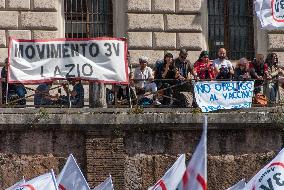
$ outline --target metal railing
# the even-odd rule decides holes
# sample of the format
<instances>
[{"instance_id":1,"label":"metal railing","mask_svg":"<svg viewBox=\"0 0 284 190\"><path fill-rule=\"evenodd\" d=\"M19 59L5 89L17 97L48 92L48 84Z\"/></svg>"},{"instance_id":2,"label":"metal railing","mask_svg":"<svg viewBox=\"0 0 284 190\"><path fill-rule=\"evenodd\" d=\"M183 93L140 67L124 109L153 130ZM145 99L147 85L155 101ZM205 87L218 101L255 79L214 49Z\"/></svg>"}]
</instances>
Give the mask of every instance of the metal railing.
<instances>
[{"instance_id":1,"label":"metal railing","mask_svg":"<svg viewBox=\"0 0 284 190\"><path fill-rule=\"evenodd\" d=\"M186 84L193 87L193 85L196 80L188 79L183 80L171 79L156 79L146 80L143 79L139 80L134 80L136 83L142 81L152 83L150 82L161 83L170 83L170 85L166 87L162 86L158 88L158 90L154 92L146 91L137 87L134 82L127 85L105 85L106 90L105 99L108 108L123 108L128 107L132 108L133 106L138 105L146 107L178 107L180 106L179 102L181 101L176 95L181 91L180 88ZM36 89L29 86L24 86L28 92L24 98L27 102L27 105L19 105L16 103L23 99L23 98L15 98L10 101L7 97L7 90L2 88L3 81L1 81L0 88L3 91L0 94L0 106L3 107L15 108L20 107L36 107L33 103L34 97L36 93ZM153 99L153 96L159 100L166 98L176 103L175 104L165 105L156 105L152 104L146 105L142 105L138 102L143 98ZM282 104L282 99L281 88L278 84L277 97L278 97L276 102L271 102L270 103L268 99L268 105L278 105ZM55 107L57 108L66 107L73 108L69 98L68 104L63 104L41 105L37 107ZM262 80L262 82L258 87L262 87L264 88L271 83L279 83L279 78L274 80ZM48 89L56 95L56 90L61 89L62 87L62 83L55 83L52 88ZM90 103L92 97L84 98L84 107L92 107ZM168 96L165 92L168 90L173 90L173 96ZM185 91L194 94L193 89L187 86L187 90L186 88ZM88 82L81 82L86 87L90 86ZM216 81L235 81L233 80L213 80ZM40 93L43 95L49 96L51 94ZM87 91L89 89L85 89L85 94L88 94ZM200 81L211 81L209 80L197 80ZM60 95L58 95L58 100L60 100ZM5 92L4 94L3 89ZM132 95L135 94L135 96Z\"/></svg>"}]
</instances>

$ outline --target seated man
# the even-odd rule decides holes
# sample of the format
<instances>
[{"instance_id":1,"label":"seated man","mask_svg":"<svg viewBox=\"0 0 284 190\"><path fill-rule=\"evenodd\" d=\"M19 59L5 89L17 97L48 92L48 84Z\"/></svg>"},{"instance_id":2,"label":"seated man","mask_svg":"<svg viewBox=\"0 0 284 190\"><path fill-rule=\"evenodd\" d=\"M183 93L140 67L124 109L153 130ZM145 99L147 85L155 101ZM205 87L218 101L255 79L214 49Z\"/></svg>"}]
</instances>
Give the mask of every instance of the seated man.
<instances>
[{"instance_id":1,"label":"seated man","mask_svg":"<svg viewBox=\"0 0 284 190\"><path fill-rule=\"evenodd\" d=\"M154 79L153 72L151 68L147 66L148 64L148 58L146 57L140 57L139 60L140 67L136 68L134 74L134 79L136 88L139 88L136 90L140 91L139 90L143 92L147 91L151 91L153 93L157 92L157 88L156 83L152 81ZM157 103L158 105L158 102Z\"/></svg>"},{"instance_id":2,"label":"seated man","mask_svg":"<svg viewBox=\"0 0 284 190\"><path fill-rule=\"evenodd\" d=\"M69 80L73 87L73 89L71 92L67 86L67 84L62 84L63 88L65 91L67 95L68 96L61 96L60 99L61 103L65 105L69 105L69 97L70 95L70 100L72 107L82 108L84 105L84 89L82 84L81 81L77 81L73 79L69 79Z\"/></svg>"},{"instance_id":3,"label":"seated man","mask_svg":"<svg viewBox=\"0 0 284 190\"><path fill-rule=\"evenodd\" d=\"M225 58L227 58L226 51L226 49L222 48L220 48L218 52L218 58L213 61L213 66L215 69L215 73L216 79L226 79L230 80L234 74L234 69L231 62Z\"/></svg>"},{"instance_id":4,"label":"seated man","mask_svg":"<svg viewBox=\"0 0 284 190\"><path fill-rule=\"evenodd\" d=\"M50 88L52 87L52 83L42 83L44 84L40 84L36 89L34 97L34 106L37 108L41 106L47 106L56 104L58 97L59 96L52 96L50 93Z\"/></svg>"},{"instance_id":5,"label":"seated man","mask_svg":"<svg viewBox=\"0 0 284 190\"><path fill-rule=\"evenodd\" d=\"M26 98L25 100L26 89L24 85L20 83L16 84L8 84L8 98L7 96L8 101L16 101L16 104L19 105L26 105ZM3 81L2 84L2 90L3 104L4 102L6 97L7 79L7 72L8 62L8 58L6 58L5 61L5 66L2 68L1 73L1 77Z\"/></svg>"},{"instance_id":6,"label":"seated man","mask_svg":"<svg viewBox=\"0 0 284 190\"><path fill-rule=\"evenodd\" d=\"M195 71L194 70L193 66L187 58L188 54L188 50L184 49L181 49L178 57L173 61L174 63L175 68L177 69L180 75L179 79L191 79L192 75L193 76L195 80L197 77L197 75Z\"/></svg>"}]
</instances>

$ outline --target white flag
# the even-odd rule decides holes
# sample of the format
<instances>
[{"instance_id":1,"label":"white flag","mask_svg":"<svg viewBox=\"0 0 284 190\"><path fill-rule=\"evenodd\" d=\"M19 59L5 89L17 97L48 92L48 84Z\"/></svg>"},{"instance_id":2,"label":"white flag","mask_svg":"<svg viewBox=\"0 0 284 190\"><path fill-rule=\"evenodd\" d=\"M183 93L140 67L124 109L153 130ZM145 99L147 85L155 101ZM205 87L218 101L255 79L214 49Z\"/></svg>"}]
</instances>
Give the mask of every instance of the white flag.
<instances>
[{"instance_id":1,"label":"white flag","mask_svg":"<svg viewBox=\"0 0 284 190\"><path fill-rule=\"evenodd\" d=\"M231 187L226 190L243 190L244 189L246 184L245 179L243 179Z\"/></svg>"},{"instance_id":2,"label":"white flag","mask_svg":"<svg viewBox=\"0 0 284 190\"><path fill-rule=\"evenodd\" d=\"M22 179L22 180L16 183L12 186L4 190L13 190L22 185L25 183L25 179Z\"/></svg>"},{"instance_id":3,"label":"white flag","mask_svg":"<svg viewBox=\"0 0 284 190\"><path fill-rule=\"evenodd\" d=\"M284 188L284 149L282 149L276 157L269 163L256 174L247 184L244 189L247 190L283 190Z\"/></svg>"},{"instance_id":4,"label":"white flag","mask_svg":"<svg viewBox=\"0 0 284 190\"><path fill-rule=\"evenodd\" d=\"M108 178L103 182L94 188L94 190L114 190L111 176Z\"/></svg>"},{"instance_id":5,"label":"white flag","mask_svg":"<svg viewBox=\"0 0 284 190\"><path fill-rule=\"evenodd\" d=\"M58 190L55 179L52 173L47 173L32 179L30 181L26 182L23 184L19 186L12 190Z\"/></svg>"},{"instance_id":6,"label":"white flag","mask_svg":"<svg viewBox=\"0 0 284 190\"><path fill-rule=\"evenodd\" d=\"M186 169L185 162L185 154L182 154L176 161L173 165L158 182L153 186L147 189L150 190L175 190L177 187L182 178L183 175Z\"/></svg>"},{"instance_id":7,"label":"white flag","mask_svg":"<svg viewBox=\"0 0 284 190\"><path fill-rule=\"evenodd\" d=\"M262 27L262 28L270 30L278 28L283 28L284 26L284 4L283 0L255 0L255 10L258 17L261 23Z\"/></svg>"},{"instance_id":8,"label":"white flag","mask_svg":"<svg viewBox=\"0 0 284 190\"><path fill-rule=\"evenodd\" d=\"M60 173L57 179L57 184L59 185L59 189L62 190L90 190L90 188L81 171L75 159L72 154L68 157L68 159L64 167Z\"/></svg>"},{"instance_id":9,"label":"white flag","mask_svg":"<svg viewBox=\"0 0 284 190\"><path fill-rule=\"evenodd\" d=\"M179 190L206 190L207 188L207 116L205 116L204 120L203 131L200 142L199 143L188 165L185 173L178 187Z\"/></svg>"}]
</instances>

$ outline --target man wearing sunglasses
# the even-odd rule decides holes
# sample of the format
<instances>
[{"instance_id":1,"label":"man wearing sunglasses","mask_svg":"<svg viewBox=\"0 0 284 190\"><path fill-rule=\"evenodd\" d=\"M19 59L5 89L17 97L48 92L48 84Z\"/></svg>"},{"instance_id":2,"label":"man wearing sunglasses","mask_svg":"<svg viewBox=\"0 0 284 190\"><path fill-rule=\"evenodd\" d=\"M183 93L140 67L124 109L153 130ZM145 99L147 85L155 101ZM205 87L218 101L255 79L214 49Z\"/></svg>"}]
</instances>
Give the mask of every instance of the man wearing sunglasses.
<instances>
[{"instance_id":1,"label":"man wearing sunglasses","mask_svg":"<svg viewBox=\"0 0 284 190\"><path fill-rule=\"evenodd\" d=\"M195 73L191 64L189 61L188 59L187 61L188 51L185 49L181 49L179 55L179 57L174 60L174 64L180 75L180 78L183 79L190 79L190 74L194 76L194 79L197 79L197 74Z\"/></svg>"},{"instance_id":2,"label":"man wearing sunglasses","mask_svg":"<svg viewBox=\"0 0 284 190\"><path fill-rule=\"evenodd\" d=\"M195 80L198 80L197 73L194 71L193 66L189 61L188 59L187 61L188 51L185 49L181 49L179 55L179 57L174 60L174 66L178 75L179 75L179 79L183 81L183 80L192 79L191 77L193 76ZM193 103L193 98L194 94L193 93L193 82L191 81L187 81L181 82L180 80L180 85L173 89L174 94L173 97L180 101L176 102L176 104L180 107L192 107Z\"/></svg>"}]
</instances>

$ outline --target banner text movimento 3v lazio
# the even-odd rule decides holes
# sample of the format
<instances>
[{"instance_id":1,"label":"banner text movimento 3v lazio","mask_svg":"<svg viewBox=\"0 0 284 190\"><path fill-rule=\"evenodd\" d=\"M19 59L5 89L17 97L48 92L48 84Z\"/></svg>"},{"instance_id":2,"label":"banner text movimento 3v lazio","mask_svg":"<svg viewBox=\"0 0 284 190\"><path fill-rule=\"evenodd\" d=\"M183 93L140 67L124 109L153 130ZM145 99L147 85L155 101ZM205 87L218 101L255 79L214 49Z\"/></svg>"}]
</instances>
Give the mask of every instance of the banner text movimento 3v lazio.
<instances>
[{"instance_id":1,"label":"banner text movimento 3v lazio","mask_svg":"<svg viewBox=\"0 0 284 190\"><path fill-rule=\"evenodd\" d=\"M127 49L125 39L115 38L97 38L95 39L64 39L40 41L26 40L19 40L11 39L9 49L9 56L8 79L10 83L14 83L19 82L28 84L29 83L36 83L60 79L75 78L87 80L98 81L108 83L128 83Z\"/></svg>"}]
</instances>

